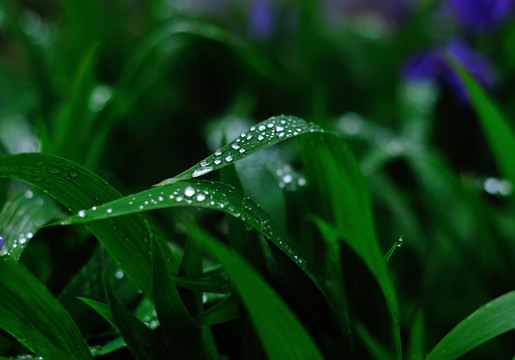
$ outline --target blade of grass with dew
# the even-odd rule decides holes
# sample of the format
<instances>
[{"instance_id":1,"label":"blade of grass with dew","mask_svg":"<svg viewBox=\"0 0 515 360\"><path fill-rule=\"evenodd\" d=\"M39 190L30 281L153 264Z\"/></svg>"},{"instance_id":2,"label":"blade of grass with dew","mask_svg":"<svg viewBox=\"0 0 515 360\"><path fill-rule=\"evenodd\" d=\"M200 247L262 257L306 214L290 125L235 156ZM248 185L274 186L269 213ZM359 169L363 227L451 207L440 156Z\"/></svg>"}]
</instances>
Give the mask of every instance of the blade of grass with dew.
<instances>
[{"instance_id":1,"label":"blade of grass with dew","mask_svg":"<svg viewBox=\"0 0 515 360\"><path fill-rule=\"evenodd\" d=\"M383 258L386 264L388 263L391 257L396 249L402 246L403 242L403 236L402 234L390 248Z\"/></svg>"},{"instance_id":2,"label":"blade of grass with dew","mask_svg":"<svg viewBox=\"0 0 515 360\"><path fill-rule=\"evenodd\" d=\"M92 359L85 340L76 324L68 313L39 280L34 277L27 269L20 264L7 260L1 260L0 265L0 289L0 314L0 327L11 335L36 354L58 360L83 359Z\"/></svg>"},{"instance_id":3,"label":"blade of grass with dew","mask_svg":"<svg viewBox=\"0 0 515 360\"><path fill-rule=\"evenodd\" d=\"M471 314L450 331L432 350L426 360L447 360L455 359L471 350L481 344L491 339L508 331L515 329L515 290L497 298L487 303Z\"/></svg>"},{"instance_id":4,"label":"blade of grass with dew","mask_svg":"<svg viewBox=\"0 0 515 360\"><path fill-rule=\"evenodd\" d=\"M224 323L230 321L237 319L240 315L240 307L238 299L235 296L231 295L225 298L198 316L196 318L197 323L202 326L207 326Z\"/></svg>"},{"instance_id":5,"label":"blade of grass with dew","mask_svg":"<svg viewBox=\"0 0 515 360\"><path fill-rule=\"evenodd\" d=\"M187 276L174 278L174 281L177 286L188 289L203 292L207 292L223 294L230 292L230 286L229 286L226 274L220 269L215 269L196 275Z\"/></svg>"},{"instance_id":6,"label":"blade of grass with dew","mask_svg":"<svg viewBox=\"0 0 515 360\"><path fill-rule=\"evenodd\" d=\"M27 190L22 193L17 194L6 203L0 213L0 232L3 236L4 240L3 246L0 246L0 256L7 258L11 258L17 261L21 255L25 248L41 226L50 221L61 217L65 214L54 204L52 200L35 191Z\"/></svg>"},{"instance_id":7,"label":"blade of grass with dew","mask_svg":"<svg viewBox=\"0 0 515 360\"><path fill-rule=\"evenodd\" d=\"M500 172L515 186L515 162L512 160L515 153L515 133L510 123L506 120L501 112L494 103L474 80L463 68L460 64L450 61L450 65L452 66L465 88L472 105L477 114L489 145Z\"/></svg>"},{"instance_id":8,"label":"blade of grass with dew","mask_svg":"<svg viewBox=\"0 0 515 360\"><path fill-rule=\"evenodd\" d=\"M121 197L121 194L104 180L85 168L71 161L55 156L37 153L4 156L0 158L0 177L14 178L25 181L42 190L73 212L86 208L90 208L96 204L113 200ZM105 248L117 261L126 274L149 296L152 292L152 288L147 280L151 278L151 267L149 235L146 219L138 214L114 221L110 220L89 224L88 228ZM176 270L178 270L178 264L174 264Z\"/></svg>"},{"instance_id":9,"label":"blade of grass with dew","mask_svg":"<svg viewBox=\"0 0 515 360\"><path fill-rule=\"evenodd\" d=\"M202 243L207 250L221 263L234 287L238 292L260 337L269 359L279 359L283 360L292 359L307 359L312 360L324 358L308 333L283 301L258 273L241 257L206 233L197 228L189 228L188 233L193 238Z\"/></svg>"},{"instance_id":10,"label":"blade of grass with dew","mask_svg":"<svg viewBox=\"0 0 515 360\"><path fill-rule=\"evenodd\" d=\"M122 337L118 337L113 340L103 345L94 347L91 350L92 354L94 357L106 355L111 353L122 348L126 347L126 345L125 341Z\"/></svg>"},{"instance_id":11,"label":"blade of grass with dew","mask_svg":"<svg viewBox=\"0 0 515 360\"><path fill-rule=\"evenodd\" d=\"M199 359L214 359L218 357L216 351L213 347L209 347L203 338L208 336L209 329L198 327L183 302L175 285L171 270L168 264L168 260L162 250L162 245L153 240L152 243L152 275L154 291L154 301L158 318L161 325L162 334L169 349L173 349L174 355L178 358Z\"/></svg>"},{"instance_id":12,"label":"blade of grass with dew","mask_svg":"<svg viewBox=\"0 0 515 360\"><path fill-rule=\"evenodd\" d=\"M394 349L397 359L401 357L400 331L399 324L399 311L396 295L388 274L375 233L369 196L365 180L354 157L343 141L335 133L312 133L301 138L301 145L302 159L305 166L308 184L311 184L316 201L326 220L332 222L336 227L341 239L346 242L365 263L377 280L385 297L391 315L391 329Z\"/></svg>"},{"instance_id":13,"label":"blade of grass with dew","mask_svg":"<svg viewBox=\"0 0 515 360\"><path fill-rule=\"evenodd\" d=\"M208 208L224 212L239 218L248 225L264 235L304 272L322 292L318 278L314 274L300 248L289 236L285 229L272 218L257 204L251 199L233 187L212 181L184 181L146 190L120 199L96 206L94 210L81 210L75 215L54 223L53 225L61 224L66 225L83 223L151 210L170 207L187 207Z\"/></svg>"},{"instance_id":14,"label":"blade of grass with dew","mask_svg":"<svg viewBox=\"0 0 515 360\"><path fill-rule=\"evenodd\" d=\"M251 127L248 131L243 133L238 137L227 144L213 154L187 170L172 178L166 179L155 186L169 185L183 180L187 180L204 175L214 170L220 169L261 150L287 139L309 132L322 131L318 126L293 116L280 115L268 119Z\"/></svg>"},{"instance_id":15,"label":"blade of grass with dew","mask_svg":"<svg viewBox=\"0 0 515 360\"><path fill-rule=\"evenodd\" d=\"M149 328L136 318L113 291L109 283L105 282L106 296L108 299L111 313L115 323L120 333L124 339L128 347L136 359L141 359L156 360L166 358L166 352L160 335Z\"/></svg>"}]
</instances>

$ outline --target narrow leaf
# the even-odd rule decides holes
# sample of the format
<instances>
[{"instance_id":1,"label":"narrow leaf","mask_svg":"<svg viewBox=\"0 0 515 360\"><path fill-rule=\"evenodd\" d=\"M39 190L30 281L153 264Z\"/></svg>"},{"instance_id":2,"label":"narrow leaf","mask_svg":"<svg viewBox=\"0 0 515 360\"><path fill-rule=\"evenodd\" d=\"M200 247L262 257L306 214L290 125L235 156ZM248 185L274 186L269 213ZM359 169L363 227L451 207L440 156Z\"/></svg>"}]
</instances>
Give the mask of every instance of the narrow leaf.
<instances>
[{"instance_id":1,"label":"narrow leaf","mask_svg":"<svg viewBox=\"0 0 515 360\"><path fill-rule=\"evenodd\" d=\"M468 73L458 63L450 61L450 63L463 83L473 107L477 114L494 158L501 173L513 184L515 184L515 163L512 158L515 153L515 132L510 124L494 103Z\"/></svg>"},{"instance_id":2,"label":"narrow leaf","mask_svg":"<svg viewBox=\"0 0 515 360\"><path fill-rule=\"evenodd\" d=\"M98 206L90 210L82 210L75 215L54 224L68 224L82 223L150 210L169 207L176 207L180 206L208 208L218 210L239 218L244 222L264 235L288 257L319 287L319 282L308 265L306 258L297 244L291 240L286 230L267 214L259 205L236 189L224 184L211 181L198 181L185 181L147 190Z\"/></svg>"},{"instance_id":3,"label":"narrow leaf","mask_svg":"<svg viewBox=\"0 0 515 360\"><path fill-rule=\"evenodd\" d=\"M3 247L0 243L0 256L5 256L13 259L17 261L25 248L41 226L64 215L63 213L51 199L37 192L30 190L26 190L10 199L4 206L0 214L0 232L3 236Z\"/></svg>"},{"instance_id":4,"label":"narrow leaf","mask_svg":"<svg viewBox=\"0 0 515 360\"><path fill-rule=\"evenodd\" d=\"M80 331L70 316L58 301L50 293L42 283L20 264L10 261L0 260L0 297L0 327L9 333L29 349L40 356L55 359L92 359L86 343Z\"/></svg>"},{"instance_id":5,"label":"narrow leaf","mask_svg":"<svg viewBox=\"0 0 515 360\"><path fill-rule=\"evenodd\" d=\"M170 349L173 349L174 353L178 358L201 359L205 359L216 358L216 354L212 354L203 342L201 334L202 329L198 327L185 306L176 288L172 274L171 269L159 243L152 241L152 264L153 268L152 275L154 290L154 301L158 318L160 322L164 338Z\"/></svg>"},{"instance_id":6,"label":"narrow leaf","mask_svg":"<svg viewBox=\"0 0 515 360\"><path fill-rule=\"evenodd\" d=\"M233 252L206 233L197 228L191 228L189 234L195 239L201 242L208 250L221 263L234 287L239 294L245 307L249 313L252 322L263 344L269 359L279 359L283 360L292 359L307 359L312 360L324 359L317 347L302 325L284 302L257 272L240 256Z\"/></svg>"},{"instance_id":7,"label":"narrow leaf","mask_svg":"<svg viewBox=\"0 0 515 360\"><path fill-rule=\"evenodd\" d=\"M164 180L155 186L161 186L175 183L179 181L186 180L204 175L214 170L218 170L250 155L284 140L309 132L322 131L319 127L312 123L308 123L303 120L296 117L283 115L272 117L258 124L251 127L248 131L243 133L238 137L224 146L213 154L182 173L172 178Z\"/></svg>"},{"instance_id":8,"label":"narrow leaf","mask_svg":"<svg viewBox=\"0 0 515 360\"><path fill-rule=\"evenodd\" d=\"M240 308L238 299L232 295L225 298L210 308L206 311L200 314L196 319L198 324L204 326L208 326L222 323L237 319L240 314L239 308Z\"/></svg>"},{"instance_id":9,"label":"narrow leaf","mask_svg":"<svg viewBox=\"0 0 515 360\"><path fill-rule=\"evenodd\" d=\"M508 331L515 329L515 291L512 291L489 302L474 312L461 322L446 335L433 349L426 360L439 359L437 360L455 359L471 350L481 344L491 339Z\"/></svg>"},{"instance_id":10,"label":"narrow leaf","mask_svg":"<svg viewBox=\"0 0 515 360\"><path fill-rule=\"evenodd\" d=\"M78 297L79 301L80 300L89 306L105 319L117 332L121 332L120 331L112 314L110 306L101 302L91 299L82 297Z\"/></svg>"},{"instance_id":11,"label":"narrow leaf","mask_svg":"<svg viewBox=\"0 0 515 360\"><path fill-rule=\"evenodd\" d=\"M98 203L107 202L121 197L121 194L104 180L85 168L75 163L60 157L37 153L31 153L0 157L0 177L8 177L23 180L46 192L74 213L85 208L90 208ZM90 224L88 227L108 252L112 256L117 260L124 271L146 294L151 294L152 289L148 281L151 273L150 248L149 237L144 217L140 215L133 215L116 221L109 220Z\"/></svg>"}]
</instances>

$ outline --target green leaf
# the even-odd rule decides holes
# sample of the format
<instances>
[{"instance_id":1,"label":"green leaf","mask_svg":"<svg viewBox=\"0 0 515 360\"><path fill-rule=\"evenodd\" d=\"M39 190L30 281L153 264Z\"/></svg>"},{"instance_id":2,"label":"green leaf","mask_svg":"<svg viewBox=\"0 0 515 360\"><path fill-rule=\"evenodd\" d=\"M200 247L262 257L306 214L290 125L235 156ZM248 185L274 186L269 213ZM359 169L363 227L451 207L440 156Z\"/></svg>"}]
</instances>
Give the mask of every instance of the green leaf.
<instances>
[{"instance_id":1,"label":"green leaf","mask_svg":"<svg viewBox=\"0 0 515 360\"><path fill-rule=\"evenodd\" d=\"M91 299L82 297L78 297L78 299L82 301L93 309L100 315L118 332L120 332L120 331L117 325L114 317L112 314L110 306L101 302Z\"/></svg>"},{"instance_id":2,"label":"green leaf","mask_svg":"<svg viewBox=\"0 0 515 360\"><path fill-rule=\"evenodd\" d=\"M313 341L302 325L284 302L266 282L243 258L226 247L206 233L196 228L190 228L188 233L196 240L201 242L210 253L221 263L234 287L239 294L244 305L247 310L267 353L269 359L307 359L312 360L324 358Z\"/></svg>"},{"instance_id":3,"label":"green leaf","mask_svg":"<svg viewBox=\"0 0 515 360\"><path fill-rule=\"evenodd\" d=\"M342 139L333 133L312 133L301 138L301 152L306 171L307 181L313 191L314 205L325 220L334 225L338 236L360 257L377 280L389 308L391 319L391 332L396 356L400 359L401 353L399 319L399 313L396 295L388 274L375 233L369 196L366 184L358 164Z\"/></svg>"},{"instance_id":4,"label":"green leaf","mask_svg":"<svg viewBox=\"0 0 515 360\"><path fill-rule=\"evenodd\" d=\"M41 282L30 273L20 264L10 261L0 260L0 311L0 327L9 333L29 349L40 356L55 359L92 359L86 343L80 331L67 312L58 301L50 293Z\"/></svg>"},{"instance_id":5,"label":"green leaf","mask_svg":"<svg viewBox=\"0 0 515 360\"><path fill-rule=\"evenodd\" d=\"M107 297L109 301L112 317L117 328L124 339L128 347L136 359L161 359L165 352L161 338L149 328L137 319L125 306L113 291L110 285L106 281L105 285Z\"/></svg>"},{"instance_id":6,"label":"green leaf","mask_svg":"<svg viewBox=\"0 0 515 360\"><path fill-rule=\"evenodd\" d=\"M37 153L31 153L0 157L0 177L8 177L23 180L46 192L55 199L73 212L92 207L98 203L107 202L121 197L121 194L104 180L85 168L71 161L55 156ZM151 268L149 236L144 217L140 215L133 215L116 221L110 220L89 224L88 228L102 244L109 254L117 260L124 271L146 294L151 294L152 289L148 281L151 277Z\"/></svg>"},{"instance_id":7,"label":"green leaf","mask_svg":"<svg viewBox=\"0 0 515 360\"><path fill-rule=\"evenodd\" d=\"M409 360L419 360L424 358L425 354L424 337L425 333L424 328L425 328L424 319L422 312L417 312L412 323L410 333L409 342L407 350L407 354L406 358Z\"/></svg>"},{"instance_id":8,"label":"green leaf","mask_svg":"<svg viewBox=\"0 0 515 360\"><path fill-rule=\"evenodd\" d=\"M175 183L179 181L186 180L204 175L212 171L220 169L263 149L264 149L284 140L309 132L321 131L319 127L312 123L308 123L301 119L291 116L282 116L272 117L254 126L229 143L224 146L213 154L182 173L172 178L164 180L155 186L161 186Z\"/></svg>"},{"instance_id":9,"label":"green leaf","mask_svg":"<svg viewBox=\"0 0 515 360\"><path fill-rule=\"evenodd\" d=\"M104 345L95 347L91 349L93 357L109 354L126 346L125 340L121 337L118 337L113 340L109 342Z\"/></svg>"},{"instance_id":10,"label":"green leaf","mask_svg":"<svg viewBox=\"0 0 515 360\"><path fill-rule=\"evenodd\" d=\"M193 290L204 292L218 293L222 294L227 293L231 290L227 280L227 277L224 272L220 269L214 269L200 274L175 278L174 280L177 286L188 289Z\"/></svg>"},{"instance_id":11,"label":"green leaf","mask_svg":"<svg viewBox=\"0 0 515 360\"><path fill-rule=\"evenodd\" d=\"M393 254L396 249L402 246L403 242L403 236L400 236L397 240L390 248L383 258L386 264L387 264Z\"/></svg>"},{"instance_id":12,"label":"green leaf","mask_svg":"<svg viewBox=\"0 0 515 360\"><path fill-rule=\"evenodd\" d=\"M17 194L5 204L0 214L0 232L4 239L4 245L0 247L0 256L5 256L13 259L17 261L25 248L41 226L50 221L63 216L65 214L49 198L31 190L26 190L25 192Z\"/></svg>"},{"instance_id":13,"label":"green leaf","mask_svg":"<svg viewBox=\"0 0 515 360\"><path fill-rule=\"evenodd\" d=\"M224 323L239 318L240 312L240 308L238 299L234 296L231 295L226 297L222 300L210 308L206 311L197 316L196 320L198 324L203 326L207 326Z\"/></svg>"},{"instance_id":14,"label":"green leaf","mask_svg":"<svg viewBox=\"0 0 515 360\"><path fill-rule=\"evenodd\" d=\"M181 206L207 208L218 210L239 218L247 224L261 233L265 236L297 265L318 287L319 285L317 278L311 270L299 247L289 236L285 229L281 226L253 201L231 186L211 181L199 181L185 181L147 190L101 205L96 206L94 210L81 210L78 214L55 223L66 224L84 223L139 212L156 209Z\"/></svg>"},{"instance_id":15,"label":"green leaf","mask_svg":"<svg viewBox=\"0 0 515 360\"><path fill-rule=\"evenodd\" d=\"M176 288L169 263L162 250L162 245L154 241L152 243L152 260L153 270L152 275L154 290L154 301L158 318L160 322L163 335L168 346L178 358L201 359L209 359L217 357L216 353L212 353L206 346L202 338L202 329L198 327L185 306Z\"/></svg>"},{"instance_id":16,"label":"green leaf","mask_svg":"<svg viewBox=\"0 0 515 360\"><path fill-rule=\"evenodd\" d=\"M363 325L359 324L356 327L357 332L361 338L362 341L366 346L372 358L376 360L392 360L393 358L389 350L382 345Z\"/></svg>"},{"instance_id":17,"label":"green leaf","mask_svg":"<svg viewBox=\"0 0 515 360\"><path fill-rule=\"evenodd\" d=\"M515 153L515 132L510 124L494 103L478 85L470 75L465 71L461 65L453 61L449 61L455 71L463 84L474 109L477 114L494 158L501 173L513 184L515 184L515 163L512 158Z\"/></svg>"},{"instance_id":18,"label":"green leaf","mask_svg":"<svg viewBox=\"0 0 515 360\"><path fill-rule=\"evenodd\" d=\"M433 349L428 356L427 360L439 359L437 360L455 359L471 350L481 344L499 335L511 330L515 329L515 291L512 291L489 302L471 314L448 333Z\"/></svg>"}]
</instances>

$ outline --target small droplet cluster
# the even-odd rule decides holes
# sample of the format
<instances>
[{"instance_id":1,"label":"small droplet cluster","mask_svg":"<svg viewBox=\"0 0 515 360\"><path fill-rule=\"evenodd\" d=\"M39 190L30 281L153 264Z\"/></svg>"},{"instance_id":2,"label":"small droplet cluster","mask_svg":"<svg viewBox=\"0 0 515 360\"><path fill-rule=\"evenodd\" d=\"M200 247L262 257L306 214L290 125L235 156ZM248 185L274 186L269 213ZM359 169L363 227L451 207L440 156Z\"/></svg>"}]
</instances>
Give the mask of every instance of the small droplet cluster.
<instances>
[{"instance_id":1,"label":"small droplet cluster","mask_svg":"<svg viewBox=\"0 0 515 360\"><path fill-rule=\"evenodd\" d=\"M295 191L298 187L302 187L306 185L306 179L296 171L289 165L284 165L276 170L275 173L278 181L279 187L288 191Z\"/></svg>"},{"instance_id":2,"label":"small droplet cluster","mask_svg":"<svg viewBox=\"0 0 515 360\"><path fill-rule=\"evenodd\" d=\"M178 181L198 177L230 164L260 150L283 140L308 132L322 131L317 125L295 117L283 115L271 118L251 127L248 131L242 133L232 141L222 148L216 151L210 156L188 170L173 178L165 180L158 185L165 185L174 183Z\"/></svg>"}]
</instances>

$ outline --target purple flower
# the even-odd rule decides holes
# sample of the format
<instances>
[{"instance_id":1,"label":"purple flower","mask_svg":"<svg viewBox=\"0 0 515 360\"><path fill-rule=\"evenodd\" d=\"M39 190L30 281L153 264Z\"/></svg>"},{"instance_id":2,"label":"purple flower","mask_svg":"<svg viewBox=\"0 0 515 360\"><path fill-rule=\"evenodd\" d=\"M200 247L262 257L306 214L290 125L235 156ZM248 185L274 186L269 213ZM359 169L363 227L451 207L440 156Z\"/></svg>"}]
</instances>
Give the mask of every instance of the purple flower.
<instances>
[{"instance_id":1,"label":"purple flower","mask_svg":"<svg viewBox=\"0 0 515 360\"><path fill-rule=\"evenodd\" d=\"M256 38L261 39L265 39L269 37L273 29L274 23L274 12L271 4L269 0L254 0L251 6L250 11L250 31Z\"/></svg>"},{"instance_id":2,"label":"purple flower","mask_svg":"<svg viewBox=\"0 0 515 360\"><path fill-rule=\"evenodd\" d=\"M450 65L443 59L442 54L457 62L467 70L475 79L480 84L486 88L492 88L495 84L496 77L493 67L483 55L472 50L464 42L458 41L452 41L447 43L444 47L440 49L435 47L418 54L416 54L406 61L403 70L403 75L406 80L411 81L439 81L444 83L452 88L459 99L466 100L466 93L461 82Z\"/></svg>"},{"instance_id":3,"label":"purple flower","mask_svg":"<svg viewBox=\"0 0 515 360\"><path fill-rule=\"evenodd\" d=\"M515 7L515 0L449 0L448 5L448 9L457 20L464 26L474 30L485 31L490 30L508 18L512 13Z\"/></svg>"}]
</instances>

